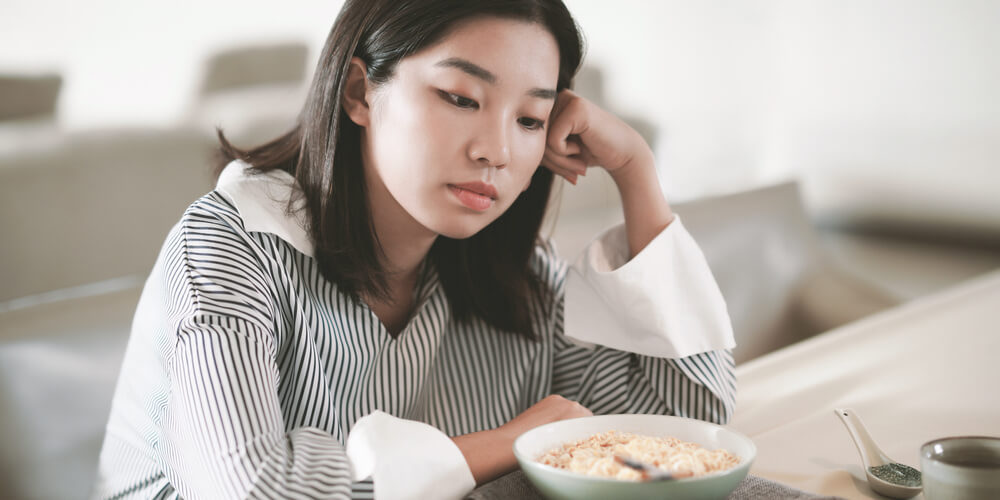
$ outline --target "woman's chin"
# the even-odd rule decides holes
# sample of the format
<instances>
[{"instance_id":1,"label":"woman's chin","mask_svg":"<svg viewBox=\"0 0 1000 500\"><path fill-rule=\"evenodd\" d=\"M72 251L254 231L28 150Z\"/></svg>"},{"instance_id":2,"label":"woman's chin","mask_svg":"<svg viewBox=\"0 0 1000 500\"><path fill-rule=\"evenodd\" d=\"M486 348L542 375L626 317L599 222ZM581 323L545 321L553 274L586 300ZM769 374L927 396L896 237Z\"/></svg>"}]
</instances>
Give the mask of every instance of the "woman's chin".
<instances>
[{"instance_id":1,"label":"woman's chin","mask_svg":"<svg viewBox=\"0 0 1000 500\"><path fill-rule=\"evenodd\" d=\"M455 230L439 231L438 234L446 237L452 239L466 239L472 237L477 233L483 228L477 228L471 230L467 229Z\"/></svg>"},{"instance_id":2,"label":"woman's chin","mask_svg":"<svg viewBox=\"0 0 1000 500\"><path fill-rule=\"evenodd\" d=\"M476 220L460 220L458 221L448 221L447 223L437 224L432 228L433 231L442 236L453 239L465 239L473 236L486 227L490 221Z\"/></svg>"}]
</instances>

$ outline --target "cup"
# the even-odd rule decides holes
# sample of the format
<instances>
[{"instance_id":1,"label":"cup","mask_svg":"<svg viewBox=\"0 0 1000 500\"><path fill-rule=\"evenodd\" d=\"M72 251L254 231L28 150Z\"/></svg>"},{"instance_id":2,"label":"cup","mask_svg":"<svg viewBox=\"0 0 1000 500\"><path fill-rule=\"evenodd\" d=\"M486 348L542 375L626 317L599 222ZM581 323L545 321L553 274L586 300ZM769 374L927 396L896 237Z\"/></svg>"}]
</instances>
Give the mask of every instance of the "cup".
<instances>
[{"instance_id":1,"label":"cup","mask_svg":"<svg viewBox=\"0 0 1000 500\"><path fill-rule=\"evenodd\" d=\"M966 437L947 437L925 443L921 448L921 458L923 489L926 500L963 500L1000 499L1000 437L968 436Z\"/></svg>"}]
</instances>

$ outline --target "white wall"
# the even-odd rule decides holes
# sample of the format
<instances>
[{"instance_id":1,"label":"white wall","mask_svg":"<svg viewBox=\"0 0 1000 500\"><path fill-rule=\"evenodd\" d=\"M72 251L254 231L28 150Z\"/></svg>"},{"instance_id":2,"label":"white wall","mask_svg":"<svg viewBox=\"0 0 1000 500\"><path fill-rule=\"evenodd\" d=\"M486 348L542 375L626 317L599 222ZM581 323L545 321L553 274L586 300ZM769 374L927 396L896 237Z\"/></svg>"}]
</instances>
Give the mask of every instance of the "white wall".
<instances>
[{"instance_id":1,"label":"white wall","mask_svg":"<svg viewBox=\"0 0 1000 500\"><path fill-rule=\"evenodd\" d=\"M765 116L770 98L767 84L772 75L769 30L772 6L769 2L701 1L570 1L569 5L589 41L587 63L602 68L610 108L619 113L642 117L657 125L656 146L665 187L672 198L685 198L708 192L738 189L755 180L762 132L759 124Z\"/></svg>"},{"instance_id":2,"label":"white wall","mask_svg":"<svg viewBox=\"0 0 1000 500\"><path fill-rule=\"evenodd\" d=\"M618 111L647 117L660 125L657 148L665 187L674 199L683 199L796 177L802 179L810 206L818 216L834 221L902 224L969 233L1000 230L1000 2L989 0L931 0L827 1L773 0L765 2L708 1L704 2L569 2L591 42L589 61L605 68L611 106Z\"/></svg>"},{"instance_id":3,"label":"white wall","mask_svg":"<svg viewBox=\"0 0 1000 500\"><path fill-rule=\"evenodd\" d=\"M1000 231L1000 98L1000 2L988 0L821 0L722 1L567 0L590 42L587 62L602 69L605 102L612 111L656 126L655 143L665 188L674 201L737 189L794 176L804 179L812 208L825 217L884 218ZM132 1L4 0L0 7L0 71L60 69L67 76L59 116L65 126L74 129L133 123L169 124L188 112L203 58L213 50L242 43L300 39L312 45L314 58L341 3L334 0L287 0L281 3L226 0Z\"/></svg>"},{"instance_id":4,"label":"white wall","mask_svg":"<svg viewBox=\"0 0 1000 500\"><path fill-rule=\"evenodd\" d=\"M187 112L199 81L202 61L212 52L229 46L291 40L304 41L317 50L321 46L342 2L334 0L241 1L232 0L3 0L0 4L0 70L61 71L65 76L59 119L70 129L132 124L169 125Z\"/></svg>"},{"instance_id":5,"label":"white wall","mask_svg":"<svg viewBox=\"0 0 1000 500\"><path fill-rule=\"evenodd\" d=\"M988 230L1000 235L1000 33L1000 2L988 0L903 0L864 2L782 0L776 4L775 47L778 88L773 133L768 135L764 164L769 177L798 173L805 176L811 201L816 210L834 217L945 227L972 232Z\"/></svg>"}]
</instances>

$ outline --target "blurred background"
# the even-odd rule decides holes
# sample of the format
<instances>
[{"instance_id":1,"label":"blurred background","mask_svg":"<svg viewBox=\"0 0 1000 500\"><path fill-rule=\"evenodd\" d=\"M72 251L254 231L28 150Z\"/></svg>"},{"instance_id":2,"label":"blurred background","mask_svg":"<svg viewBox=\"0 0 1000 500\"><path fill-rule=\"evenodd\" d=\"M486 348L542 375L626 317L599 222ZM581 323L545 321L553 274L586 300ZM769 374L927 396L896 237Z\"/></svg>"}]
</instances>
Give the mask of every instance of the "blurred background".
<instances>
[{"instance_id":1,"label":"blurred background","mask_svg":"<svg viewBox=\"0 0 1000 500\"><path fill-rule=\"evenodd\" d=\"M929 243L1000 247L1000 108L999 3L991 0L769 1L567 1L587 37L587 58L576 88L626 119L645 135L657 154L663 187L673 203L791 179L798 180L810 217L821 227L920 238ZM0 8L0 76L29 79L27 91L8 81L3 88L0 151L5 169L24 151L57 147L79 133L193 129L208 135L217 124L246 146L280 133L293 121L318 53L341 1L292 0L281 4L225 0L165 2L6 0ZM935 285L915 276L886 276L901 293L915 294ZM842 251L861 251L855 241L830 242ZM565 250L570 257L581 245L573 240ZM871 272L892 273L896 270L877 266Z\"/></svg>"},{"instance_id":2,"label":"blurred background","mask_svg":"<svg viewBox=\"0 0 1000 500\"><path fill-rule=\"evenodd\" d=\"M647 139L656 154L662 188L708 257L733 316L742 362L824 330L941 289L1000 267L1000 29L1000 2L991 0L719 1L566 0L586 36L587 54L576 90L625 119ZM120 358L138 295L166 234L187 205L212 188L209 164L217 125L238 145L252 146L286 131L293 123L321 47L342 2L331 0L241 1L5 0L0 5L0 442L0 484L4 498L50 498L89 483ZM600 230L622 219L615 188L606 175L593 171L576 186L562 185L547 227L565 257L572 260ZM57 422L36 418L54 394L77 409L72 419ZM67 480L54 483L32 464L63 464ZM92 389L71 391L69 379ZM44 431L46 446L39 446L34 431Z\"/></svg>"}]
</instances>

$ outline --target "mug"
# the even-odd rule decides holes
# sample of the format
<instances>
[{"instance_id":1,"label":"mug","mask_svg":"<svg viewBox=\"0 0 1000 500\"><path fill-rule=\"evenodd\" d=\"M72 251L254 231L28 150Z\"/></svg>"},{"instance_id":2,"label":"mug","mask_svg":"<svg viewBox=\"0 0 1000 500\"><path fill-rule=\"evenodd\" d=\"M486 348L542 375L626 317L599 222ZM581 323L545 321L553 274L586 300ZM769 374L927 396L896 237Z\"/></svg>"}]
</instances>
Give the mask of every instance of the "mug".
<instances>
[{"instance_id":1,"label":"mug","mask_svg":"<svg viewBox=\"0 0 1000 500\"><path fill-rule=\"evenodd\" d=\"M926 500L961 500L1000 499L1000 437L966 436L964 437L947 437L925 443L921 448L921 458L923 489Z\"/></svg>"}]
</instances>

